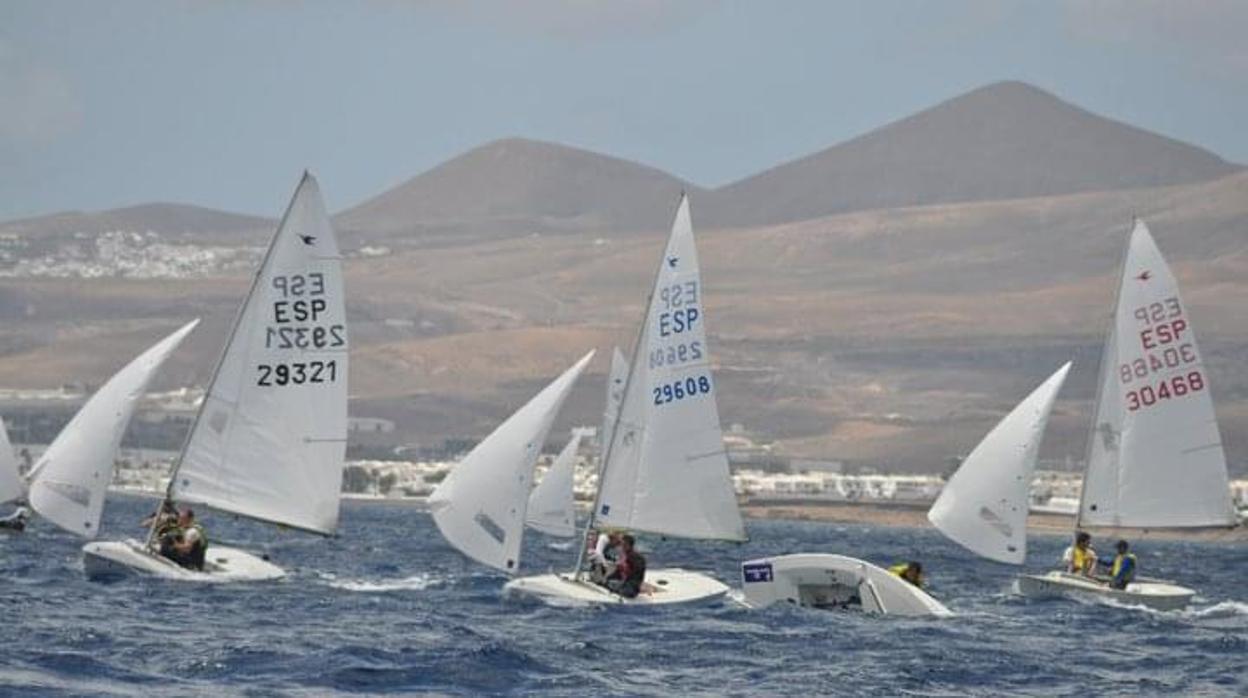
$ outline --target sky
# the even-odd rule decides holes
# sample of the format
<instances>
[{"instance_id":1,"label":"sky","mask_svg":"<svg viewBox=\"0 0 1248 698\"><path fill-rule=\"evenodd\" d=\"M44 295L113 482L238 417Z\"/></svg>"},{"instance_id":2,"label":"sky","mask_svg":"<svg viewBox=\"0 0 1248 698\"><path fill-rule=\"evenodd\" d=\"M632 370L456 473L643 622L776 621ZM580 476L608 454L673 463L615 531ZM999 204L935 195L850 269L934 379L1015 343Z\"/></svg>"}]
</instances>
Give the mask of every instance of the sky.
<instances>
[{"instance_id":1,"label":"sky","mask_svg":"<svg viewBox=\"0 0 1248 698\"><path fill-rule=\"evenodd\" d=\"M331 210L346 209L475 146L511 135L554 141L643 162L704 186L721 185L855 136L977 87L1001 80L1024 80L1092 111L1201 146L1235 162L1248 163L1248 3L1226 0L895 1L891 2L652 0L376 0L305 2L295 0L135 1L3 0L0 4L0 221L66 210L98 210L155 201L172 201L277 217L304 167L318 174Z\"/></svg>"}]
</instances>

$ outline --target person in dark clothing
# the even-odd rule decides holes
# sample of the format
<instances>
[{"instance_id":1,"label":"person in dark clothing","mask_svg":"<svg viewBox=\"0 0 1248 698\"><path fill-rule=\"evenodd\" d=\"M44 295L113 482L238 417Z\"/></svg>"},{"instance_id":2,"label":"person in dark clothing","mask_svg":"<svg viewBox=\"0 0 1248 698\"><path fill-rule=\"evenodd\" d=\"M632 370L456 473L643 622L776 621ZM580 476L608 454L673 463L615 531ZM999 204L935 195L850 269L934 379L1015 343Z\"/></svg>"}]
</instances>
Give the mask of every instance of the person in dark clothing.
<instances>
[{"instance_id":1,"label":"person in dark clothing","mask_svg":"<svg viewBox=\"0 0 1248 698\"><path fill-rule=\"evenodd\" d=\"M641 591L646 569L646 559L635 550L635 538L631 535L625 534L620 537L620 556L614 571L607 580L606 584L607 588L625 598L636 598Z\"/></svg>"},{"instance_id":2,"label":"person in dark clothing","mask_svg":"<svg viewBox=\"0 0 1248 698\"><path fill-rule=\"evenodd\" d=\"M181 511L178 517L176 527L163 535L160 541L160 554L189 569L203 571L207 544L207 538L202 527L194 521L194 512L187 507Z\"/></svg>"}]
</instances>

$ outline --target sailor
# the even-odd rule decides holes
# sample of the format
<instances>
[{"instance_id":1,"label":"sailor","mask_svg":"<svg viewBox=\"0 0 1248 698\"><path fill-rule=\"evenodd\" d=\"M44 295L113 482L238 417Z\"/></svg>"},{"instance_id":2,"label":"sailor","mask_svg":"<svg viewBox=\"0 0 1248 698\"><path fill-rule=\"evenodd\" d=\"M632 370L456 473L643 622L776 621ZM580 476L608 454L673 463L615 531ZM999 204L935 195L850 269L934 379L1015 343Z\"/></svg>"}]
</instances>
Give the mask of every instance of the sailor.
<instances>
[{"instance_id":1,"label":"sailor","mask_svg":"<svg viewBox=\"0 0 1248 698\"><path fill-rule=\"evenodd\" d=\"M892 565L888 571L892 574L899 577L904 580L919 588L923 588L922 569L921 562L913 561Z\"/></svg>"},{"instance_id":2,"label":"sailor","mask_svg":"<svg viewBox=\"0 0 1248 698\"><path fill-rule=\"evenodd\" d=\"M0 519L0 529L5 529L18 532L24 531L31 514L30 510L24 505L19 505L15 511L10 515Z\"/></svg>"},{"instance_id":3,"label":"sailor","mask_svg":"<svg viewBox=\"0 0 1248 698\"><path fill-rule=\"evenodd\" d=\"M189 508L185 508L179 513L175 528L162 536L160 551L162 555L189 569L202 571L208 542L204 530L194 519L194 512Z\"/></svg>"},{"instance_id":4,"label":"sailor","mask_svg":"<svg viewBox=\"0 0 1248 698\"><path fill-rule=\"evenodd\" d=\"M617 561L620 557L619 549L621 544L621 532L617 530L610 530L605 532L597 532L593 550L589 554L591 579L597 584L604 584L606 579L613 573Z\"/></svg>"},{"instance_id":5,"label":"sailor","mask_svg":"<svg viewBox=\"0 0 1248 698\"><path fill-rule=\"evenodd\" d=\"M1116 555L1111 562L1101 562L1110 568L1109 586L1114 589L1124 589L1134 580L1137 567L1136 555L1129 552L1129 544L1124 540L1119 540L1116 545Z\"/></svg>"},{"instance_id":6,"label":"sailor","mask_svg":"<svg viewBox=\"0 0 1248 698\"><path fill-rule=\"evenodd\" d=\"M636 598L642 589L646 567L646 559L635 550L635 539L631 534L619 535L620 545L620 556L611 574L606 581L607 588L625 598Z\"/></svg>"},{"instance_id":7,"label":"sailor","mask_svg":"<svg viewBox=\"0 0 1248 698\"><path fill-rule=\"evenodd\" d=\"M160 540L177 526L178 514L177 508L171 500L165 499L158 510L149 515L139 524L143 527L154 529L153 540Z\"/></svg>"},{"instance_id":8,"label":"sailor","mask_svg":"<svg viewBox=\"0 0 1248 698\"><path fill-rule=\"evenodd\" d=\"M1076 535L1074 543L1065 550L1063 557L1063 563L1068 573L1089 576L1093 575L1097 557L1095 551L1090 545L1091 537L1087 532L1079 531Z\"/></svg>"}]
</instances>

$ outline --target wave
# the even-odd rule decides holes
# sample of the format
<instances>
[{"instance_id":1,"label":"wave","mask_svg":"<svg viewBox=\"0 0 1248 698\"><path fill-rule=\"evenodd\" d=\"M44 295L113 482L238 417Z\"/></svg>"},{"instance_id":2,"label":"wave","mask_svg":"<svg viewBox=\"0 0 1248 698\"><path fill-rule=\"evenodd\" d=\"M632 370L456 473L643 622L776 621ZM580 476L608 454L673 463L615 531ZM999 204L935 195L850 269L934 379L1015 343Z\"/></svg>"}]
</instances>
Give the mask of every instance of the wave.
<instances>
[{"instance_id":1,"label":"wave","mask_svg":"<svg viewBox=\"0 0 1248 698\"><path fill-rule=\"evenodd\" d=\"M1183 612L1186 616L1195 618L1212 617L1223 617L1248 616L1248 603L1236 601L1223 601L1205 608L1187 610Z\"/></svg>"},{"instance_id":2,"label":"wave","mask_svg":"<svg viewBox=\"0 0 1248 698\"><path fill-rule=\"evenodd\" d=\"M369 593L382 593L396 591L420 591L441 585L445 581L430 574L421 574L399 579L338 579L336 575L328 573L318 573L319 577L330 587L347 591Z\"/></svg>"}]
</instances>

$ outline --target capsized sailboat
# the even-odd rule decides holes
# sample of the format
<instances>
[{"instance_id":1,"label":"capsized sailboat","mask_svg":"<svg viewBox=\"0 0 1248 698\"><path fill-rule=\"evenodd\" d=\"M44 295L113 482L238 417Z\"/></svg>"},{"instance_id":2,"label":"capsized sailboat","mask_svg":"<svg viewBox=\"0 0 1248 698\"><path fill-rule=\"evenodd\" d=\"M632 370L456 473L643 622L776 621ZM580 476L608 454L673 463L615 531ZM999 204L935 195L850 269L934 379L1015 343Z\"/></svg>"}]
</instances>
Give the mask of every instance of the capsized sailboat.
<instances>
[{"instance_id":1,"label":"capsized sailboat","mask_svg":"<svg viewBox=\"0 0 1248 698\"><path fill-rule=\"evenodd\" d=\"M553 422L576 381L594 355L592 350L563 373L499 426L455 466L430 496L429 504L435 523L445 539L464 554L481 563L511 574L519 570L520 554L535 465Z\"/></svg>"},{"instance_id":2,"label":"capsized sailboat","mask_svg":"<svg viewBox=\"0 0 1248 698\"><path fill-rule=\"evenodd\" d=\"M928 519L942 534L976 554L994 561L1016 565L1024 563L1027 543L1026 530L1031 484L1039 449L1054 402L1063 385L1071 365L1069 361L1048 378L1001 420L973 450L946 484L928 512Z\"/></svg>"},{"instance_id":3,"label":"capsized sailboat","mask_svg":"<svg viewBox=\"0 0 1248 698\"><path fill-rule=\"evenodd\" d=\"M1090 526L1169 528L1234 526L1236 522L1224 454L1210 392L1210 386L1187 307L1182 303L1177 283L1143 221L1136 221L1125 256L1113 317L1103 350L1086 469L1075 527ZM1022 575L1018 581L1019 592L1029 596L1071 595L1169 609L1187 606L1196 591L1169 582L1139 578L1120 590L1086 577L1054 571L1044 575Z\"/></svg>"},{"instance_id":4,"label":"capsized sailboat","mask_svg":"<svg viewBox=\"0 0 1248 698\"><path fill-rule=\"evenodd\" d=\"M600 471L597 496L587 526L622 529L665 536L697 539L743 541L746 537L729 472L719 420L706 336L702 287L688 200L682 196L651 294L624 385L619 411L613 422ZM648 569L645 576L646 591L628 600L592 582L580 571L585 550L582 544L575 570L567 574L548 574L511 580L505 587L509 593L534 597L551 604L566 605L626 603L645 605L712 600L726 595L728 587L711 576L681 569Z\"/></svg>"},{"instance_id":5,"label":"capsized sailboat","mask_svg":"<svg viewBox=\"0 0 1248 698\"><path fill-rule=\"evenodd\" d=\"M316 179L305 173L272 240L238 315L185 444L171 474L165 500L194 504L278 525L330 536L336 530L347 433L348 342L343 292L341 257ZM84 549L84 565L91 578L135 573L201 581L269 580L283 576L282 569L260 557L235 548L209 543L204 570L185 569L154 551L152 540L90 543Z\"/></svg>"},{"instance_id":6,"label":"capsized sailboat","mask_svg":"<svg viewBox=\"0 0 1248 698\"><path fill-rule=\"evenodd\" d=\"M109 483L111 483L116 455L135 408L153 377L167 358L200 321L194 320L164 338L131 361L91 396L38 459L28 477L28 497L30 506L40 517L73 534L86 538L94 538L97 534ZM0 444L0 457L14 458L6 434ZM12 473L16 476L16 464L14 460Z\"/></svg>"},{"instance_id":7,"label":"capsized sailboat","mask_svg":"<svg viewBox=\"0 0 1248 698\"><path fill-rule=\"evenodd\" d=\"M782 602L816 609L858 611L880 615L948 617L953 615L950 610L923 590L884 569L860 559L834 554L791 554L742 562L742 601L747 607L758 609Z\"/></svg>"}]
</instances>

